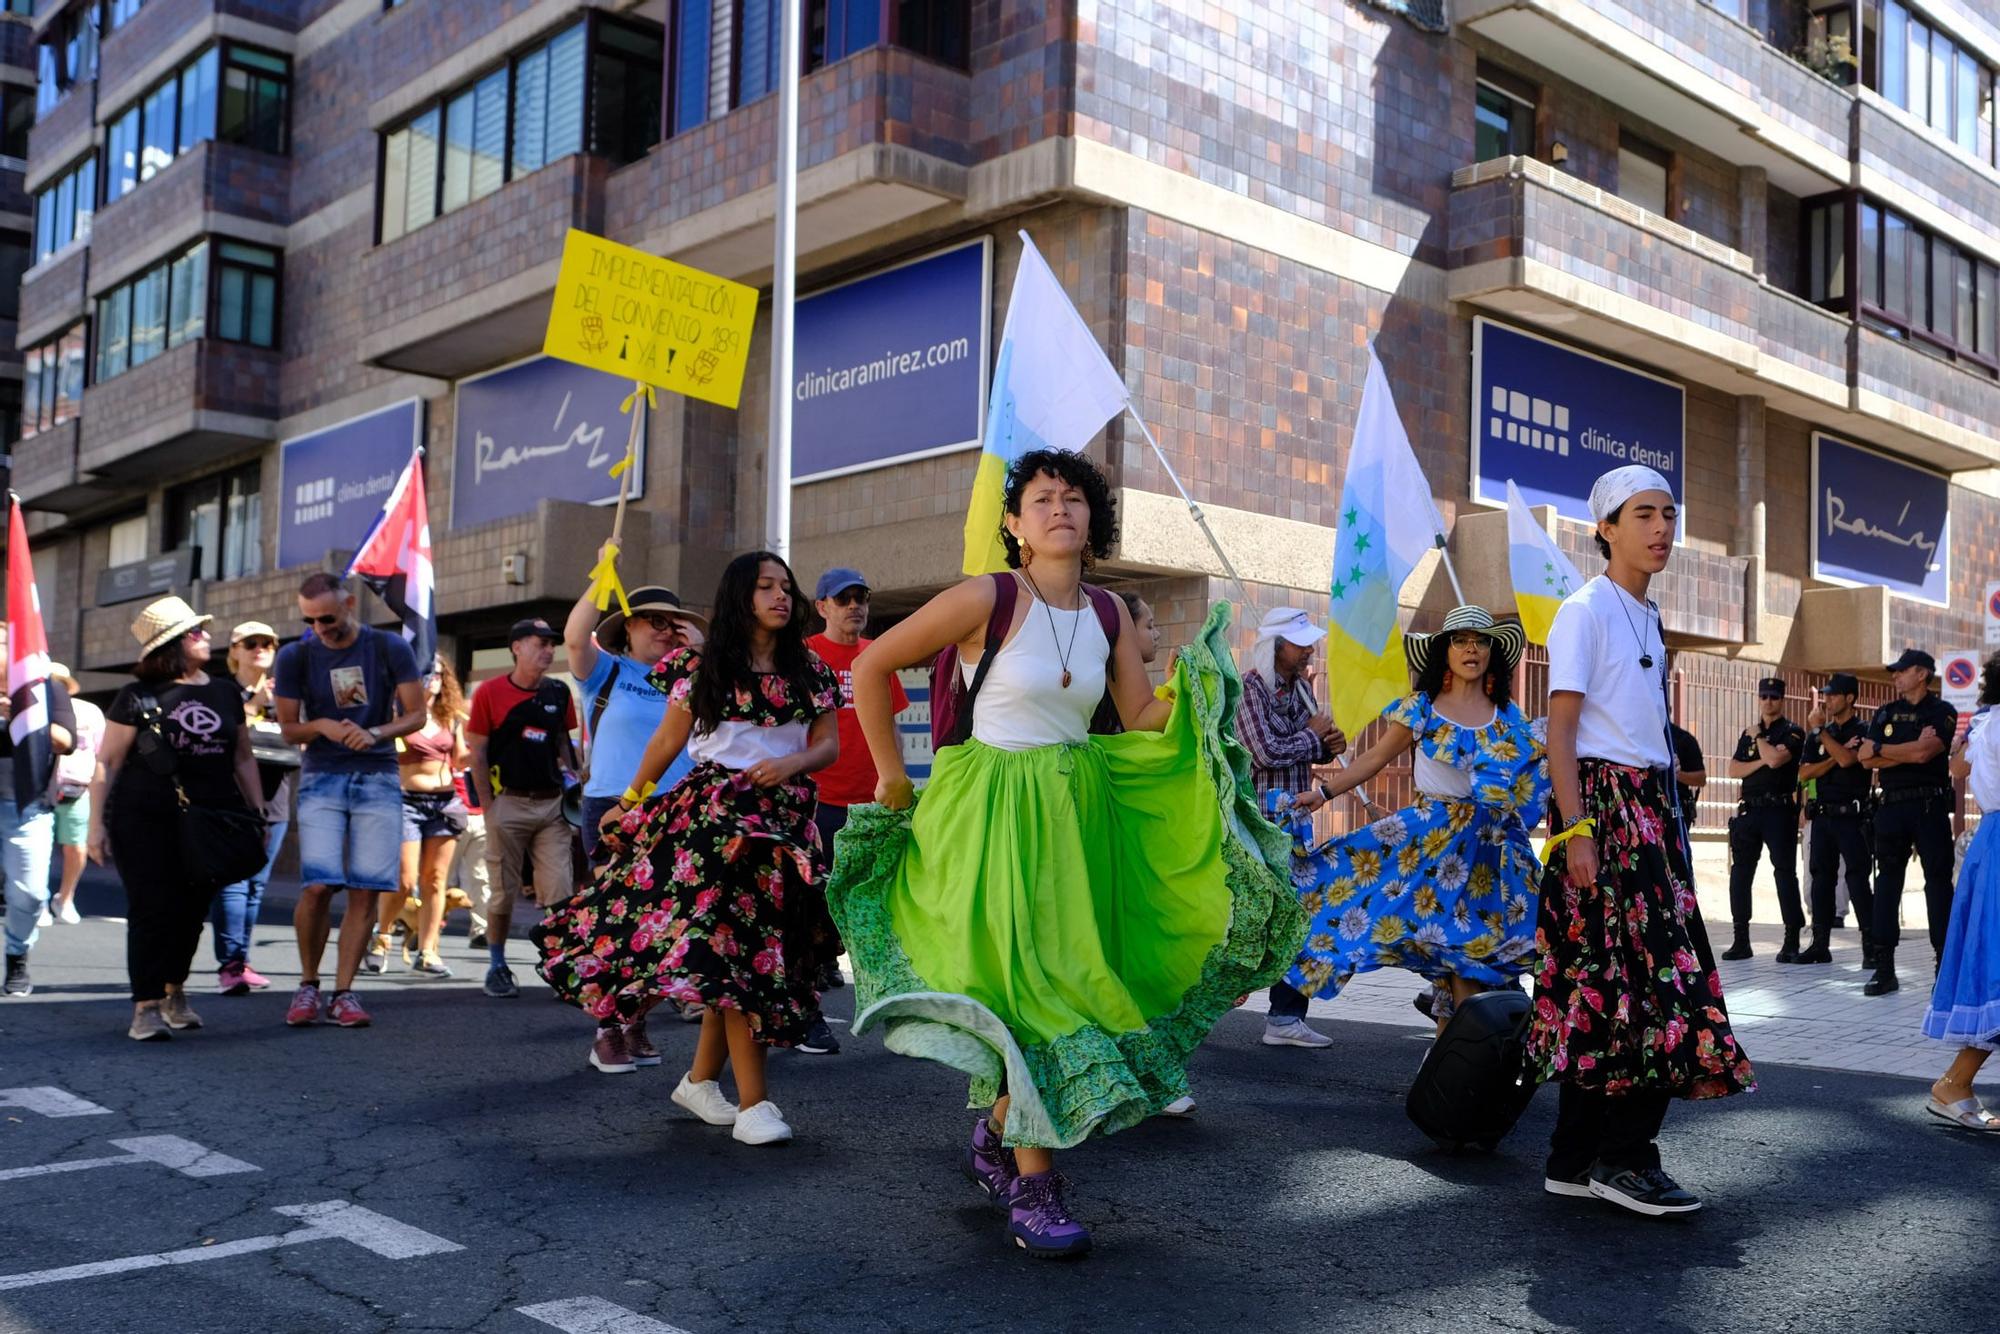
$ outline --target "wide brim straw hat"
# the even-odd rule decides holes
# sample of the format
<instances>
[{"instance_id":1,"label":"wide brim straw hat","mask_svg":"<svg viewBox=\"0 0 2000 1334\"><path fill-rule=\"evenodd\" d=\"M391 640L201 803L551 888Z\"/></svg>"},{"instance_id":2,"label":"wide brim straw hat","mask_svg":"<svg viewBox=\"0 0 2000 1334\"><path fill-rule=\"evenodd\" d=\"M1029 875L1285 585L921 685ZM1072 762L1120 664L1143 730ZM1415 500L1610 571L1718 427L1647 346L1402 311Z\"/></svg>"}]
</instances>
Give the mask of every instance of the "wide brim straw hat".
<instances>
[{"instance_id":1,"label":"wide brim straw hat","mask_svg":"<svg viewBox=\"0 0 2000 1334\"><path fill-rule=\"evenodd\" d=\"M647 611L664 612L692 623L706 635L708 628L707 618L683 606L677 594L664 586L642 586L626 594L630 609L634 613ZM596 635L602 644L621 650L626 641L625 622L627 618L623 608L616 608L596 625Z\"/></svg>"},{"instance_id":2,"label":"wide brim straw hat","mask_svg":"<svg viewBox=\"0 0 2000 1334\"><path fill-rule=\"evenodd\" d=\"M1517 623L1498 623L1485 608L1463 604L1447 615L1440 630L1431 634L1405 634L1406 656L1412 671L1420 677L1425 673L1433 653L1446 651L1452 634L1462 631L1475 631L1486 636L1502 659L1509 675L1517 668L1525 648L1526 639L1524 629Z\"/></svg>"},{"instance_id":3,"label":"wide brim straw hat","mask_svg":"<svg viewBox=\"0 0 2000 1334\"><path fill-rule=\"evenodd\" d=\"M132 625L133 636L139 642L141 658L192 630L210 624L214 618L196 611L179 596L169 596L155 601L144 608Z\"/></svg>"}]
</instances>

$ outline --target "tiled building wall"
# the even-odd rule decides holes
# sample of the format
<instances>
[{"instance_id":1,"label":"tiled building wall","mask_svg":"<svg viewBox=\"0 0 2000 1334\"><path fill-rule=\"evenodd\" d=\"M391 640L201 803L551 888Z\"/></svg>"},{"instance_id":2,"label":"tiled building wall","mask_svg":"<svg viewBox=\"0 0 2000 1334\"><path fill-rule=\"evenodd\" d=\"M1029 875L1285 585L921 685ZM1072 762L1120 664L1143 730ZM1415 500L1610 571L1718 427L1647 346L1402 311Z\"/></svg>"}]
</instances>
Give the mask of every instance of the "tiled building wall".
<instances>
[{"instance_id":1,"label":"tiled building wall","mask_svg":"<svg viewBox=\"0 0 2000 1334\"><path fill-rule=\"evenodd\" d=\"M30 130L29 157L36 174L65 168L80 155L93 128L95 81L82 81L72 85L56 104L41 116Z\"/></svg>"},{"instance_id":2,"label":"tiled building wall","mask_svg":"<svg viewBox=\"0 0 2000 1334\"><path fill-rule=\"evenodd\" d=\"M148 0L129 20L103 37L100 50L100 84L106 96L127 104L144 89L133 81L155 56L183 33L217 15L239 18L284 32L293 32L297 21L297 6L284 0Z\"/></svg>"},{"instance_id":3,"label":"tiled building wall","mask_svg":"<svg viewBox=\"0 0 2000 1334\"><path fill-rule=\"evenodd\" d=\"M1079 45L1092 46L1099 39L1097 9L1089 0L970 0L972 159L987 160L1071 132L1076 102L1076 67Z\"/></svg>"},{"instance_id":4,"label":"tiled building wall","mask_svg":"<svg viewBox=\"0 0 2000 1334\"><path fill-rule=\"evenodd\" d=\"M2000 173L1949 146L1934 132L1918 129L1902 115L1873 98L1864 98L1859 111L1857 153L1861 167L1878 171L1902 187L1960 221L1985 238L1984 253L1989 260L2000 257Z\"/></svg>"},{"instance_id":5,"label":"tiled building wall","mask_svg":"<svg viewBox=\"0 0 2000 1334\"><path fill-rule=\"evenodd\" d=\"M1863 328L1856 331L1857 347L1855 381L1859 387L1935 415L1978 434L1989 435L2000 420L2000 384L1982 370L1964 368L1920 350L1901 340Z\"/></svg>"}]
</instances>

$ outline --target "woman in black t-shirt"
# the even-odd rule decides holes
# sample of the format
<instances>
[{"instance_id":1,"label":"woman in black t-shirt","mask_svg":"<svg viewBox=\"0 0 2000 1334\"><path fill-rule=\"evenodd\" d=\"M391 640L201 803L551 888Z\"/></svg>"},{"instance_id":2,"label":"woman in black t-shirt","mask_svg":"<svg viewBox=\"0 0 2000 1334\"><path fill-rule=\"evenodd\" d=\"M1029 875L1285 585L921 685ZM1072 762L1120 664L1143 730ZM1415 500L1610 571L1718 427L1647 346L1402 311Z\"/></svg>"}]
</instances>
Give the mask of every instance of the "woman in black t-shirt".
<instances>
[{"instance_id":1,"label":"woman in black t-shirt","mask_svg":"<svg viewBox=\"0 0 2000 1334\"><path fill-rule=\"evenodd\" d=\"M184 987L214 891L191 886L181 867L175 778L193 804L255 810L262 804L262 786L250 745L241 692L231 680L211 678L205 670L211 656L207 622L178 597L149 604L132 627L143 656L134 671L136 682L121 689L108 710L100 773L93 786L89 855L101 865L110 851L128 896L127 954L134 1008L129 1037L153 1041L202 1024L187 1002ZM145 724L149 698L160 712L158 728L174 758L171 777L147 759L152 729Z\"/></svg>"}]
</instances>

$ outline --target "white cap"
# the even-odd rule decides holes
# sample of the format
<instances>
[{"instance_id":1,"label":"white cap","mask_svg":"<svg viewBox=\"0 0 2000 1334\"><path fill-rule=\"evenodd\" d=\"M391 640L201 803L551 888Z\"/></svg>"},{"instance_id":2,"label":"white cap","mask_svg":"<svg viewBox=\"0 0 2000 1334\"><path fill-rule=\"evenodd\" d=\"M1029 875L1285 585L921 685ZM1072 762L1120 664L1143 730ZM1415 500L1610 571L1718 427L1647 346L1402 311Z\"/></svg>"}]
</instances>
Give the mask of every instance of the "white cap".
<instances>
[{"instance_id":1,"label":"white cap","mask_svg":"<svg viewBox=\"0 0 2000 1334\"><path fill-rule=\"evenodd\" d=\"M1673 488L1664 476L1652 468L1641 465L1626 465L1608 471L1597 479L1590 494L1590 508L1594 521L1606 520L1634 495L1656 490L1673 497Z\"/></svg>"},{"instance_id":2,"label":"white cap","mask_svg":"<svg viewBox=\"0 0 2000 1334\"><path fill-rule=\"evenodd\" d=\"M1297 646L1310 647L1326 637L1326 631L1312 621L1306 612L1300 609L1287 607L1273 610L1264 616L1258 630L1258 639L1281 638Z\"/></svg>"}]
</instances>

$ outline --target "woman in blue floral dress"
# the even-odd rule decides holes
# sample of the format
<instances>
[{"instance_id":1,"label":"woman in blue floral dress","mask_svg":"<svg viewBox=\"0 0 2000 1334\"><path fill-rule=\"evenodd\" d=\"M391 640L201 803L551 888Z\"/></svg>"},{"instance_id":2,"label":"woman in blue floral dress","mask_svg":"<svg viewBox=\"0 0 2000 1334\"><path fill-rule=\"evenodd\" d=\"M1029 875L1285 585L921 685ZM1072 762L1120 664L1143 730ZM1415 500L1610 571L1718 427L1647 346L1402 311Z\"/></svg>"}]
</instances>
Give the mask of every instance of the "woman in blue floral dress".
<instances>
[{"instance_id":1,"label":"woman in blue floral dress","mask_svg":"<svg viewBox=\"0 0 2000 1334\"><path fill-rule=\"evenodd\" d=\"M638 1018L662 997L705 1008L694 1060L671 1100L744 1143L770 1144L791 1138L791 1129L765 1094L763 1049L797 1044L819 1012L814 981L831 958L831 922L814 892L827 864L813 821L815 789L808 775L835 760L838 684L832 672L804 643L805 601L786 563L769 552L735 558L722 574L706 648L674 650L650 674L669 706L624 797L604 816L603 835L614 856L594 885L545 920L538 933L541 974L560 996L599 1019L601 1039ZM677 785L656 795L650 791L684 747L696 765ZM725 1064L732 1067L738 1097L732 1104L717 1082Z\"/></svg>"},{"instance_id":2,"label":"woman in blue floral dress","mask_svg":"<svg viewBox=\"0 0 2000 1334\"><path fill-rule=\"evenodd\" d=\"M1287 981L1305 994L1331 999L1355 973L1393 966L1417 972L1438 986L1431 1013L1441 1026L1457 1002L1483 990L1512 984L1530 965L1534 944L1537 862L1527 831L1539 821L1548 793L1543 724L1530 722L1509 699L1510 684L1525 641L1519 625L1500 625L1481 607L1454 609L1437 635L1406 637L1406 651L1418 689L1384 710L1385 735L1351 767L1320 786L1330 799L1366 782L1397 756L1413 750L1418 798L1412 805L1294 859L1295 880L1310 920L1306 945ZM1308 848L1311 828L1283 794L1274 794L1275 813Z\"/></svg>"}]
</instances>

